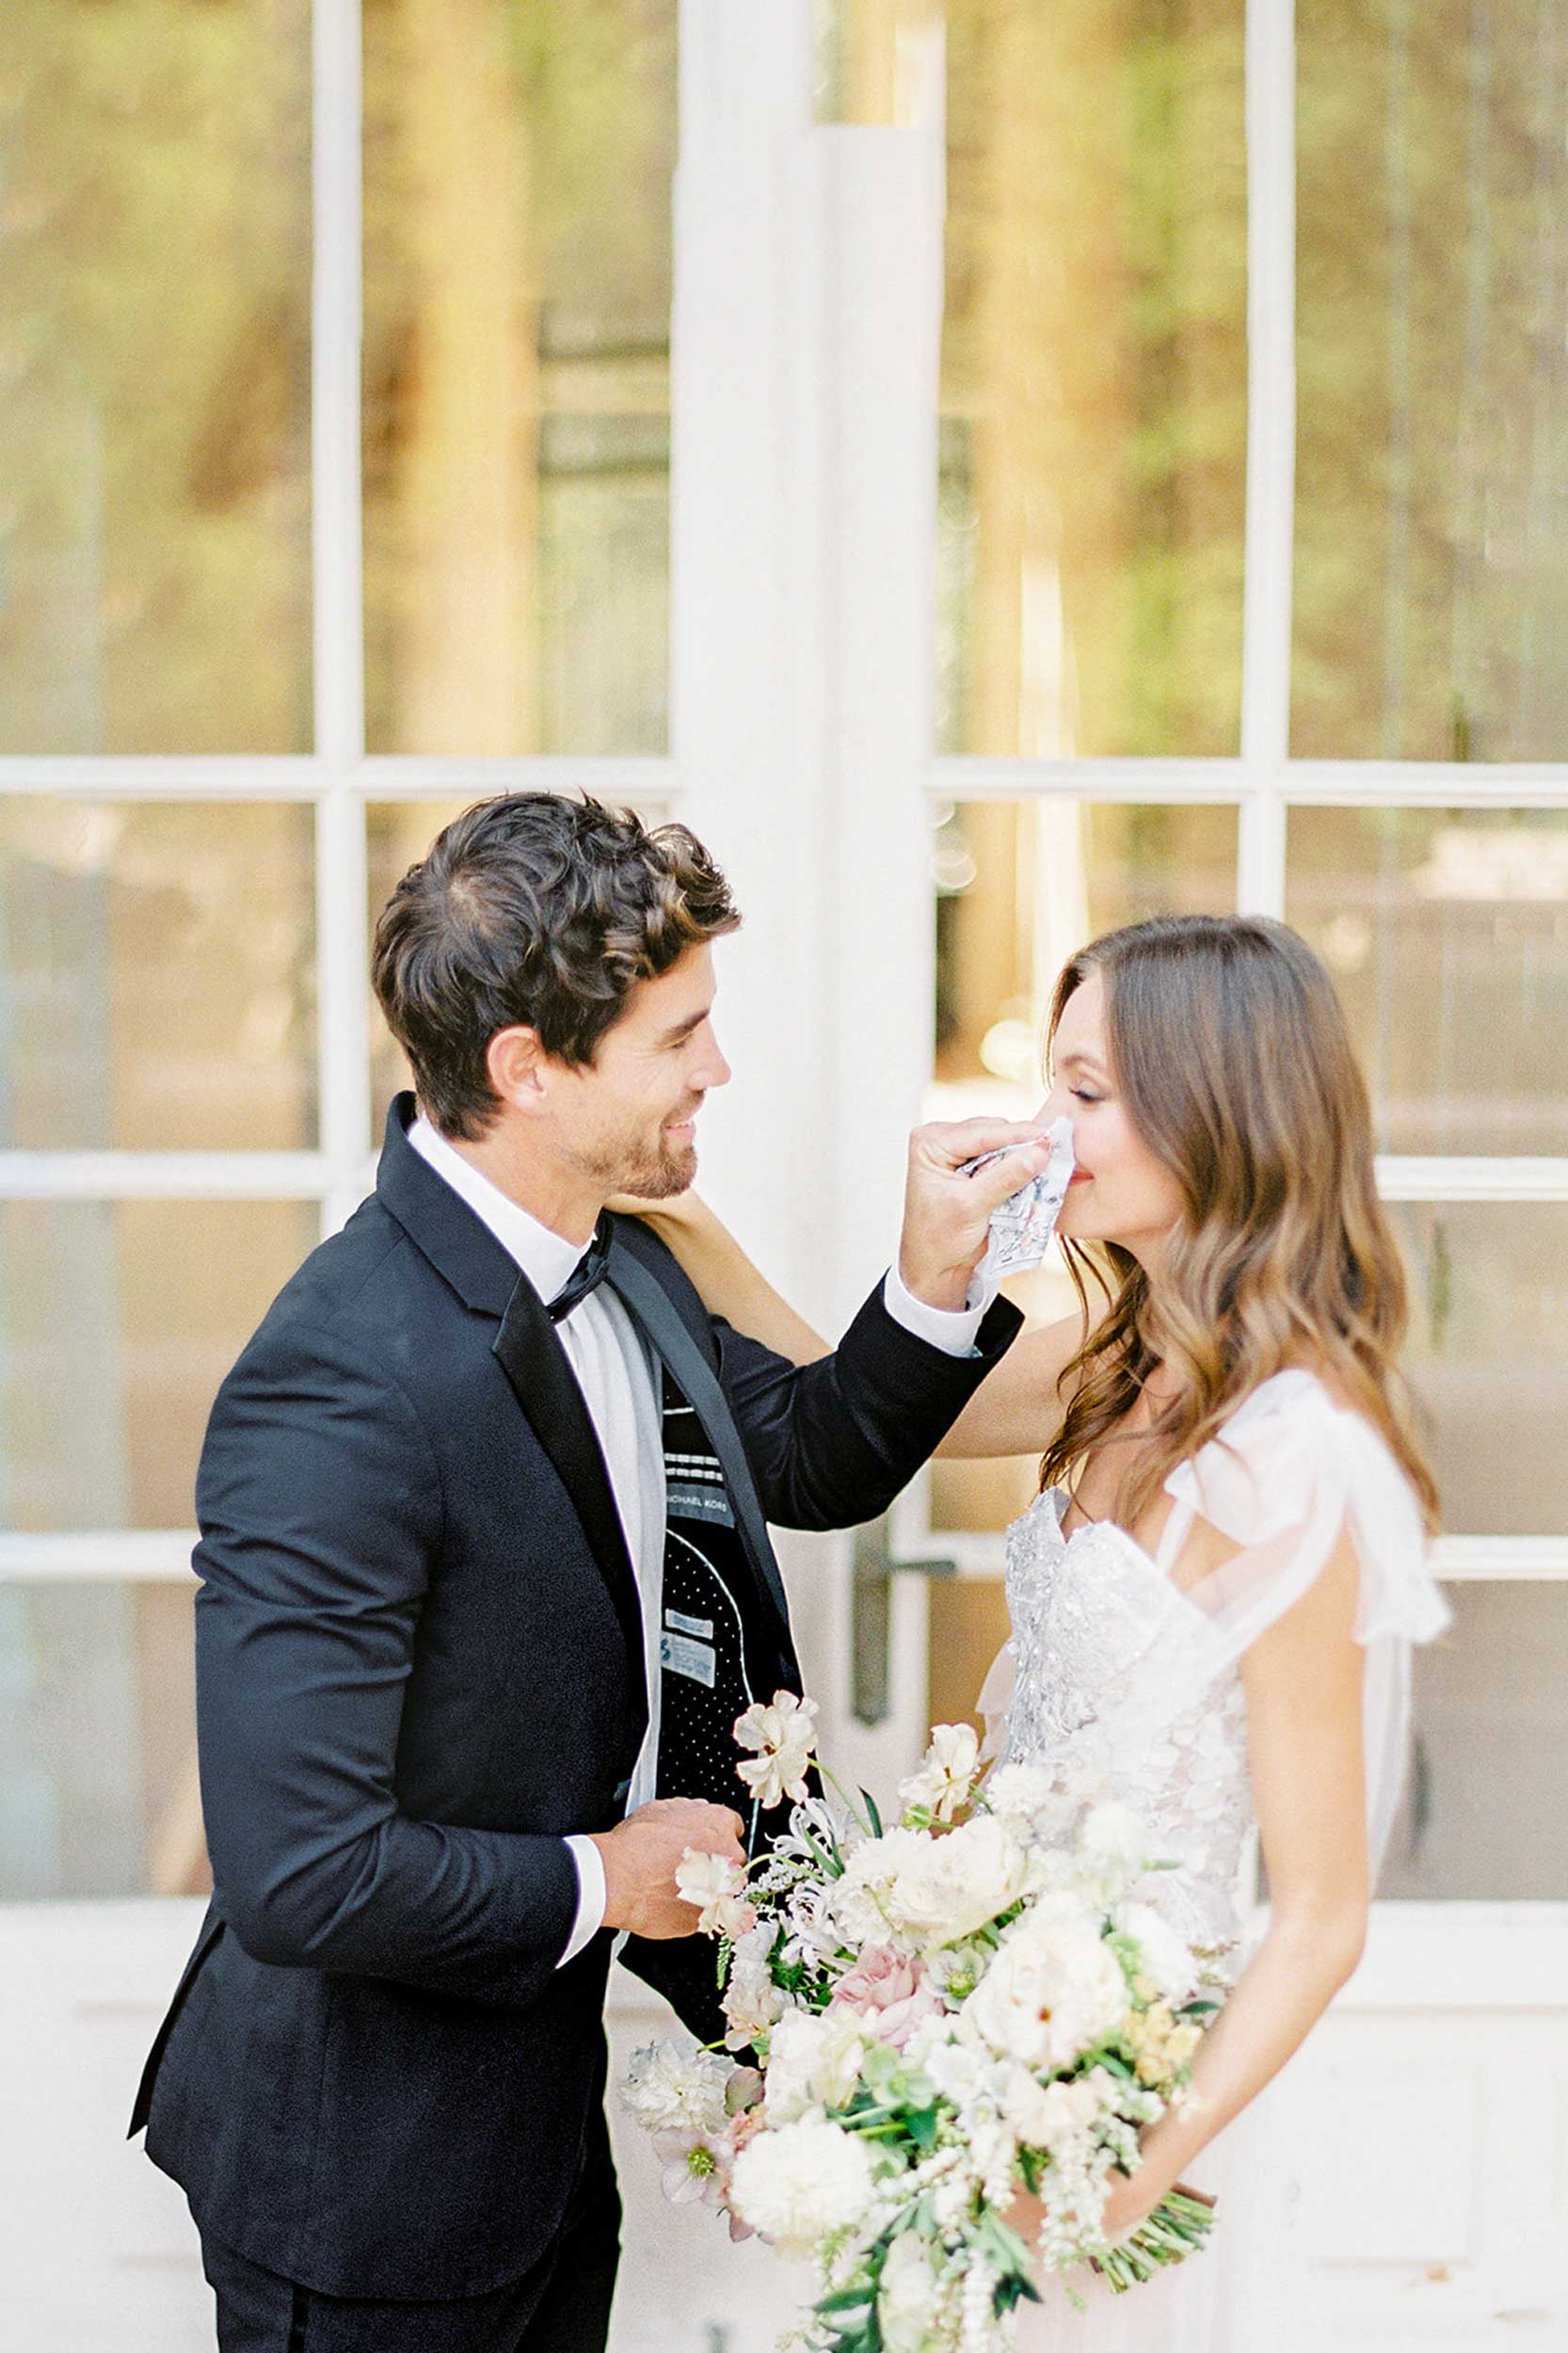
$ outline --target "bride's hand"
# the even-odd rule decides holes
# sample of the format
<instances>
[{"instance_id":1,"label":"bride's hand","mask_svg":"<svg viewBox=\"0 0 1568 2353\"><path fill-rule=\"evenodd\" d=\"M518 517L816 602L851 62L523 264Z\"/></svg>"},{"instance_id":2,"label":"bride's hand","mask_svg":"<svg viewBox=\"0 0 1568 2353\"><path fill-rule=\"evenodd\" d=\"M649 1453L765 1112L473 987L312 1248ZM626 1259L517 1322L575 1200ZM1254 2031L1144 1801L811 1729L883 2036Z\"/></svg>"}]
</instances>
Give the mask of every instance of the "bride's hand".
<instances>
[{"instance_id":1,"label":"bride's hand","mask_svg":"<svg viewBox=\"0 0 1568 2353\"><path fill-rule=\"evenodd\" d=\"M1161 2187L1150 2181L1148 2168L1143 2168L1131 2177L1112 2173L1102 2225L1105 2238L1112 2245L1132 2233L1147 2218L1165 2193Z\"/></svg>"},{"instance_id":2,"label":"bride's hand","mask_svg":"<svg viewBox=\"0 0 1568 2353\"><path fill-rule=\"evenodd\" d=\"M1168 2192L1154 2180L1149 2167L1129 2177L1112 2173L1104 2214L1104 2233L1107 2242L1112 2246L1137 2230ZM1039 2200L1021 2190L1005 2212L1004 2219L1032 2251L1037 2243L1042 2212ZM1179 2182L1168 2186L1208 2204L1206 2195Z\"/></svg>"},{"instance_id":3,"label":"bride's hand","mask_svg":"<svg viewBox=\"0 0 1568 2353\"><path fill-rule=\"evenodd\" d=\"M689 1189L684 1193L653 1200L620 1193L611 1195L604 1206L615 1214L639 1218L657 1228L661 1226L696 1228L712 1217L695 1190Z\"/></svg>"}]
</instances>

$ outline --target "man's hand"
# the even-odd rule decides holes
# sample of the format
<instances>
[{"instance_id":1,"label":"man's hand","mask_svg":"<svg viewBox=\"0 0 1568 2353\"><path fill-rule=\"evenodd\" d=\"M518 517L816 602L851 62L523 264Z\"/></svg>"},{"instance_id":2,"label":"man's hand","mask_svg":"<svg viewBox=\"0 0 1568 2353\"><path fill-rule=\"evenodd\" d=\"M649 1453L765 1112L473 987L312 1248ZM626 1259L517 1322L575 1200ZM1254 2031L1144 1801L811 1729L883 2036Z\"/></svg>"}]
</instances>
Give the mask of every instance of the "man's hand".
<instances>
[{"instance_id":1,"label":"man's hand","mask_svg":"<svg viewBox=\"0 0 1568 2353\"><path fill-rule=\"evenodd\" d=\"M1048 1166L1051 1148L1046 1128L1039 1122L1021 1124L978 1118L961 1122L930 1124L915 1130L910 1139L904 1223L899 1257L899 1273L910 1294L931 1306L951 1311L964 1308L969 1279L986 1246L988 1221L993 1210ZM969 1177L957 1173L963 1163L999 1149L1005 1154Z\"/></svg>"},{"instance_id":2,"label":"man's hand","mask_svg":"<svg viewBox=\"0 0 1568 2353\"><path fill-rule=\"evenodd\" d=\"M603 1926L655 1940L672 1939L695 1933L699 1912L677 1894L675 1871L688 1849L717 1854L744 1865L743 1822L732 1810L696 1799L666 1798L647 1802L608 1832L592 1835L604 1867L607 1893Z\"/></svg>"}]
</instances>

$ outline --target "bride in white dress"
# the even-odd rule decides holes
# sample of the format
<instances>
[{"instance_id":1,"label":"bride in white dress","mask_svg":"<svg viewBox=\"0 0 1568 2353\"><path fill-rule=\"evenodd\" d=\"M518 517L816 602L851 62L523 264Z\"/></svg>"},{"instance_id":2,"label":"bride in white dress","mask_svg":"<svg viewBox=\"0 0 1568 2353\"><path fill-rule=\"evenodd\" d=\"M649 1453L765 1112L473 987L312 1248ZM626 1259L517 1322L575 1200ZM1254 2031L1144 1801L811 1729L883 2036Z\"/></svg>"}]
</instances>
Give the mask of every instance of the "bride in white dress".
<instances>
[{"instance_id":1,"label":"bride in white dress","mask_svg":"<svg viewBox=\"0 0 1568 2353\"><path fill-rule=\"evenodd\" d=\"M1064 1791L1114 1794L1147 1822L1172 1864L1139 1891L1208 1961L1229 1997L1196 2057L1193 2102L1144 2133L1139 2171L1112 2181L1107 2233L1128 2233L1177 2181L1218 2197L1217 2227L1208 2249L1122 2297L1079 2274L1081 2310L1054 2280L1019 2317L1025 2353L1280 2353L1300 2308L1288 2084L1274 2081L1359 1960L1377 1861L1396 1806L1408 1728L1409 1647L1440 1632L1447 1614L1426 1562L1435 1490L1404 1416L1393 1360L1406 1319L1399 1256L1376 1198L1368 1098L1327 973L1293 932L1258 919L1170 917L1109 936L1070 961L1058 985L1048 1041L1052 1088L1040 1118L1072 1117L1077 1171L1057 1229L1080 1280L1082 1314L1023 1334L949 1435L948 1455L1043 1454L1041 1495L1007 1534L1011 1635L981 1701L1008 1756L1050 1769ZM801 1357L823 1345L770 1290L710 1214L690 1201L656 1220L712 1307ZM1270 1883L1266 1926L1249 1948L1247 1895L1259 1842Z\"/></svg>"}]
</instances>

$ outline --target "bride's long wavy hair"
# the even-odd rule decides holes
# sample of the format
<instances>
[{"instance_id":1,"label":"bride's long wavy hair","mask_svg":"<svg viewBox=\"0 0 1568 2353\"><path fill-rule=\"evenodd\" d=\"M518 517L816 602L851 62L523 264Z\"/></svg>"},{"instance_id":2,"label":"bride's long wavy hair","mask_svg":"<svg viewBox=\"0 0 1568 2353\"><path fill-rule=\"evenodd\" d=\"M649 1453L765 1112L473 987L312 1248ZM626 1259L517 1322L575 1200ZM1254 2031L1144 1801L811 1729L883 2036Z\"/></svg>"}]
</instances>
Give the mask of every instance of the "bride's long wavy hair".
<instances>
[{"instance_id":1,"label":"bride's long wavy hair","mask_svg":"<svg viewBox=\"0 0 1568 2353\"><path fill-rule=\"evenodd\" d=\"M1071 1402L1041 1465L1041 1486L1065 1481L1123 1421L1157 1366L1178 1376L1180 1392L1149 1427L1152 1439L1123 1481L1116 1517L1134 1528L1173 1468L1213 1437L1239 1402L1272 1374L1302 1364L1323 1372L1384 1437L1410 1478L1431 1529L1438 1522L1437 1488L1416 1434L1396 1355L1407 1324L1407 1289L1398 1247L1376 1193L1369 1101L1338 1000L1320 961L1289 927L1262 918L1158 917L1104 936L1070 959L1056 984L1047 1048L1074 992L1096 972L1104 983L1108 1048L1117 1086L1139 1136L1178 1182L1184 1207L1153 1291L1139 1259L1117 1244L1062 1242L1091 1331L1062 1380ZM1105 1312L1094 1322L1090 1283L1101 1293Z\"/></svg>"}]
</instances>

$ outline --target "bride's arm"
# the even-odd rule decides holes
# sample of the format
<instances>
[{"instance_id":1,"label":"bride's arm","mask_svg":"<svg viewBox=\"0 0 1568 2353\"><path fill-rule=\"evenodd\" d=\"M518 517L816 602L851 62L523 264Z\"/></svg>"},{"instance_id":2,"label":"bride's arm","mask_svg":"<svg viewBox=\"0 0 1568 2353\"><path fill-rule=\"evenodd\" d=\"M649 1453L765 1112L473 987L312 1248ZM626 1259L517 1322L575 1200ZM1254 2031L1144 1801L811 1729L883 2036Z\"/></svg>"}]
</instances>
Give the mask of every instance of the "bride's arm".
<instances>
[{"instance_id":1,"label":"bride's arm","mask_svg":"<svg viewBox=\"0 0 1568 2353\"><path fill-rule=\"evenodd\" d=\"M616 1195L608 1205L615 1212L639 1217L665 1242L699 1292L709 1310L792 1362L805 1365L832 1353L832 1347L773 1288L708 1205L690 1191L666 1202L648 1202Z\"/></svg>"},{"instance_id":2,"label":"bride's arm","mask_svg":"<svg viewBox=\"0 0 1568 2353\"><path fill-rule=\"evenodd\" d=\"M980 1458L1040 1453L1059 1430L1068 1399L1061 1379L1084 1340L1086 1326L1082 1317L1076 1315L1048 1323L1026 1328L971 1399L936 1450L938 1458Z\"/></svg>"},{"instance_id":3,"label":"bride's arm","mask_svg":"<svg viewBox=\"0 0 1568 2353\"><path fill-rule=\"evenodd\" d=\"M1348 1534L1306 1594L1254 1643L1242 1659L1252 1784L1271 1895L1268 1932L1193 2060L1193 2105L1167 2114L1143 2137L1143 2164L1134 2177L1115 2183L1107 2210L1107 2233L1113 2238L1136 2227L1221 2129L1253 2099L1289 2058L1354 1970L1363 1949L1370 1896L1362 1728L1363 1653L1353 1634L1361 1571Z\"/></svg>"},{"instance_id":4,"label":"bride's arm","mask_svg":"<svg viewBox=\"0 0 1568 2353\"><path fill-rule=\"evenodd\" d=\"M652 1203L616 1195L608 1206L618 1213L640 1217L666 1243L694 1283L709 1310L795 1363L807 1364L831 1353L831 1346L773 1288L714 1213L695 1192ZM971 1400L936 1451L941 1458L981 1458L1040 1452L1059 1427L1064 1401L1059 1391L1059 1378L1081 1344L1086 1326L1078 1316L1024 1331Z\"/></svg>"}]
</instances>

